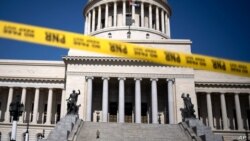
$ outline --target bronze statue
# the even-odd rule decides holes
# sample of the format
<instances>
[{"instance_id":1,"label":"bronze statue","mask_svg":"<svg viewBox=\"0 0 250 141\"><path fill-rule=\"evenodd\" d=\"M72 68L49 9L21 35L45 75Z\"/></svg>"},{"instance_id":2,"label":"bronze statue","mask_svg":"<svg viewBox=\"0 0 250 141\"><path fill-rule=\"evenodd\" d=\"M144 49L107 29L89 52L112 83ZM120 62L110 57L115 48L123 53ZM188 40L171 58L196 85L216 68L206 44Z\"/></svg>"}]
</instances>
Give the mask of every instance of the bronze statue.
<instances>
[{"instance_id":1,"label":"bronze statue","mask_svg":"<svg viewBox=\"0 0 250 141\"><path fill-rule=\"evenodd\" d=\"M191 97L190 99L189 94L187 94L186 98L184 93L183 92L182 96L181 96L184 102L184 108L179 109L181 110L182 118L183 118L183 122L186 118L194 118L196 117L194 113L195 113L194 106L191 101Z\"/></svg>"},{"instance_id":2,"label":"bronze statue","mask_svg":"<svg viewBox=\"0 0 250 141\"><path fill-rule=\"evenodd\" d=\"M79 89L77 94L74 89L73 91L70 95L70 97L66 100L67 102L67 114L77 114L78 112L78 108L79 110L80 105L75 105L77 104L78 96L79 94L80 96L80 91Z\"/></svg>"}]
</instances>

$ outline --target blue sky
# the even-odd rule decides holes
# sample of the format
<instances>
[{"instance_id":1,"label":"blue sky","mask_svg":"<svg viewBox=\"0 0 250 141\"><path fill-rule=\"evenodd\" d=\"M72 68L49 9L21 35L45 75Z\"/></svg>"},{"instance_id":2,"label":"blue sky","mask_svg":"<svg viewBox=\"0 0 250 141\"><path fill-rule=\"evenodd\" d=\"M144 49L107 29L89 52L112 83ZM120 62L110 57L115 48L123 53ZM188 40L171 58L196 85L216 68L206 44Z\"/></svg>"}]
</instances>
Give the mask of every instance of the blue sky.
<instances>
[{"instance_id":1,"label":"blue sky","mask_svg":"<svg viewBox=\"0 0 250 141\"><path fill-rule=\"evenodd\" d=\"M172 9L171 26L171 35L173 39L189 39L193 42L192 47L192 52L195 53L218 57L242 61L250 62L250 0L183 0L168 0ZM32 0L0 0L0 20L4 20L40 26L75 32L83 34L84 26L83 8L87 1L88 0L76 0L72 1L68 0L44 0L40 1ZM67 55L68 50L62 49L50 48L50 47L27 43L3 39L0 39L0 59L18 59L41 60L61 60L61 57Z\"/></svg>"}]
</instances>

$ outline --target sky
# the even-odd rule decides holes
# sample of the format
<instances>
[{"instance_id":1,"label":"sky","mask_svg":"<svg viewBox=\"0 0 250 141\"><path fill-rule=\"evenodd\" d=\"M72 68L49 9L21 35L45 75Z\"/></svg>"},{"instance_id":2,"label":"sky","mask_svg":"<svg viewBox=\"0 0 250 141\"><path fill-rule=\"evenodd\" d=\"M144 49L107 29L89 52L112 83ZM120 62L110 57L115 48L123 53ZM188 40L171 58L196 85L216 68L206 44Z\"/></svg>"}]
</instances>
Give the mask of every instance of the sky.
<instances>
[{"instance_id":1,"label":"sky","mask_svg":"<svg viewBox=\"0 0 250 141\"><path fill-rule=\"evenodd\" d=\"M192 42L192 52L198 54L206 55L228 59L241 61L250 62L250 0L180 0L167 0L172 10L172 14L170 19L171 29L171 39L190 39ZM83 9L86 4L87 0L43 0L39 1L35 0L0 0L0 20L4 20L8 21L58 29L72 32L83 33L84 29L84 24ZM0 59L13 59L36 60L62 60L62 57L67 55L68 50L65 49L53 48L46 46L16 41L4 39L0 39Z\"/></svg>"}]
</instances>

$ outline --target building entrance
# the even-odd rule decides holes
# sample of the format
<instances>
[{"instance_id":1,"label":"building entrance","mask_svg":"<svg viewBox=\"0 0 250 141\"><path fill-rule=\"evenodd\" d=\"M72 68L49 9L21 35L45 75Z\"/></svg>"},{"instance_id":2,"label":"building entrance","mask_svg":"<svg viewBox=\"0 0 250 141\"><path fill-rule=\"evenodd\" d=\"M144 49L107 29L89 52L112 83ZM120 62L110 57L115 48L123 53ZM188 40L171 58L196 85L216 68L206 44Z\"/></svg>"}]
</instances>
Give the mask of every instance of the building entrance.
<instances>
[{"instance_id":1,"label":"building entrance","mask_svg":"<svg viewBox=\"0 0 250 141\"><path fill-rule=\"evenodd\" d=\"M132 123L132 114L133 108L132 107L132 103L125 103L125 122L130 123Z\"/></svg>"},{"instance_id":2,"label":"building entrance","mask_svg":"<svg viewBox=\"0 0 250 141\"><path fill-rule=\"evenodd\" d=\"M117 122L117 115L118 103L114 102L110 102L109 107L109 122Z\"/></svg>"}]
</instances>

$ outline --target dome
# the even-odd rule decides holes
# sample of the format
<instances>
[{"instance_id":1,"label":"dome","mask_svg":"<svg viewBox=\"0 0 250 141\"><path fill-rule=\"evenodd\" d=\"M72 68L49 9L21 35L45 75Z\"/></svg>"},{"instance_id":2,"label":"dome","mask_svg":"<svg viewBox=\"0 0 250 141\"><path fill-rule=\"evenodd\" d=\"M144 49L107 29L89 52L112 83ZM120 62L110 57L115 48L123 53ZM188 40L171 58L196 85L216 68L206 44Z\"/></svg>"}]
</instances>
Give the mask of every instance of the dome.
<instances>
[{"instance_id":1,"label":"dome","mask_svg":"<svg viewBox=\"0 0 250 141\"><path fill-rule=\"evenodd\" d=\"M170 37L170 25L169 18L171 14L171 10L167 2L163 0L110 0L89 0L87 4L84 9L85 23L85 28L84 33L93 36L123 40L146 40L169 39Z\"/></svg>"}]
</instances>

